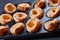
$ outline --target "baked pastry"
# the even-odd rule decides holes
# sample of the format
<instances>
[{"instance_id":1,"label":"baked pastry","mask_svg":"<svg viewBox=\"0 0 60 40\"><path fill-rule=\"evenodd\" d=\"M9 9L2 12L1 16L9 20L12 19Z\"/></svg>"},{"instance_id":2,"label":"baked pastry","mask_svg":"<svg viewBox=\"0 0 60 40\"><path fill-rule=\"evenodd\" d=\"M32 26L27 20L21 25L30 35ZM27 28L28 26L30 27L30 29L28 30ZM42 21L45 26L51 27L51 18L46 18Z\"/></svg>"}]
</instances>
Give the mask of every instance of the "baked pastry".
<instances>
[{"instance_id":1,"label":"baked pastry","mask_svg":"<svg viewBox=\"0 0 60 40\"><path fill-rule=\"evenodd\" d=\"M0 23L2 24L6 24L10 22L11 20L12 22L12 16L9 14L2 14L0 17Z\"/></svg>"},{"instance_id":2,"label":"baked pastry","mask_svg":"<svg viewBox=\"0 0 60 40\"><path fill-rule=\"evenodd\" d=\"M37 0L37 1L34 6L34 7L38 7L41 8L45 7L46 3L46 0Z\"/></svg>"},{"instance_id":3,"label":"baked pastry","mask_svg":"<svg viewBox=\"0 0 60 40\"><path fill-rule=\"evenodd\" d=\"M41 8L37 7L35 8L33 8L30 12L30 17L41 18L42 17L44 12L43 11Z\"/></svg>"},{"instance_id":4,"label":"baked pastry","mask_svg":"<svg viewBox=\"0 0 60 40\"><path fill-rule=\"evenodd\" d=\"M54 29L58 28L59 24L59 20L57 19L52 19L54 20L50 20L44 24L44 27L47 31L51 31L49 32L56 30Z\"/></svg>"},{"instance_id":5,"label":"baked pastry","mask_svg":"<svg viewBox=\"0 0 60 40\"><path fill-rule=\"evenodd\" d=\"M16 12L13 16L13 17L16 23L17 22L22 22L27 18L27 14L22 12Z\"/></svg>"},{"instance_id":6,"label":"baked pastry","mask_svg":"<svg viewBox=\"0 0 60 40\"><path fill-rule=\"evenodd\" d=\"M22 23L17 23L13 25L10 29L11 34L16 35L20 34L23 30L24 28L24 24Z\"/></svg>"},{"instance_id":7,"label":"baked pastry","mask_svg":"<svg viewBox=\"0 0 60 40\"><path fill-rule=\"evenodd\" d=\"M60 1L59 2L60 4Z\"/></svg>"},{"instance_id":8,"label":"baked pastry","mask_svg":"<svg viewBox=\"0 0 60 40\"><path fill-rule=\"evenodd\" d=\"M14 5L11 3L7 3L4 8L5 12L8 13L12 13L16 11L16 9L15 5Z\"/></svg>"},{"instance_id":9,"label":"baked pastry","mask_svg":"<svg viewBox=\"0 0 60 40\"><path fill-rule=\"evenodd\" d=\"M17 9L20 11L26 11L30 8L30 4L26 3L20 3L22 4L18 4Z\"/></svg>"},{"instance_id":10,"label":"baked pastry","mask_svg":"<svg viewBox=\"0 0 60 40\"><path fill-rule=\"evenodd\" d=\"M59 16L60 12L60 9L56 7L53 7L49 9L47 13L47 16L51 18L55 18L55 17Z\"/></svg>"},{"instance_id":11,"label":"baked pastry","mask_svg":"<svg viewBox=\"0 0 60 40\"><path fill-rule=\"evenodd\" d=\"M60 0L48 0L49 7L50 6L55 6L59 5L59 2Z\"/></svg>"},{"instance_id":12,"label":"baked pastry","mask_svg":"<svg viewBox=\"0 0 60 40\"><path fill-rule=\"evenodd\" d=\"M0 36L1 36L5 35L8 31L8 27L6 26L0 26Z\"/></svg>"},{"instance_id":13,"label":"baked pastry","mask_svg":"<svg viewBox=\"0 0 60 40\"><path fill-rule=\"evenodd\" d=\"M40 29L41 25L42 25L40 20L36 18L32 18L28 20L26 24L26 28L29 33L33 33L39 30L37 29Z\"/></svg>"}]
</instances>

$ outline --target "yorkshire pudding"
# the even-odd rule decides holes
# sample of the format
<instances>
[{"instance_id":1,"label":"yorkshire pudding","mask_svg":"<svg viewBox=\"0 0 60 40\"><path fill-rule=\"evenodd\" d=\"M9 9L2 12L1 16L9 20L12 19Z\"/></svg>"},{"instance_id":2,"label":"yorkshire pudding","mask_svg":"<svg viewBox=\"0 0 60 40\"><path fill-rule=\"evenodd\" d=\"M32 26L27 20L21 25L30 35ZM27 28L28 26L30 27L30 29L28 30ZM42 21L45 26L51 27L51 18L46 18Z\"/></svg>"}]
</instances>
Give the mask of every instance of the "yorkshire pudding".
<instances>
[{"instance_id":1,"label":"yorkshire pudding","mask_svg":"<svg viewBox=\"0 0 60 40\"><path fill-rule=\"evenodd\" d=\"M44 28L48 31L54 31L59 25L59 20L57 19L52 19L54 20L50 20L44 24Z\"/></svg>"},{"instance_id":2,"label":"yorkshire pudding","mask_svg":"<svg viewBox=\"0 0 60 40\"><path fill-rule=\"evenodd\" d=\"M27 18L27 14L22 12L16 12L13 16L13 17L16 23L17 22L22 22Z\"/></svg>"},{"instance_id":3,"label":"yorkshire pudding","mask_svg":"<svg viewBox=\"0 0 60 40\"><path fill-rule=\"evenodd\" d=\"M6 26L0 26L0 36L1 36L5 35L8 31L8 27Z\"/></svg>"},{"instance_id":4,"label":"yorkshire pudding","mask_svg":"<svg viewBox=\"0 0 60 40\"><path fill-rule=\"evenodd\" d=\"M49 7L50 6L55 6L59 5L59 2L60 0L48 0Z\"/></svg>"},{"instance_id":5,"label":"yorkshire pudding","mask_svg":"<svg viewBox=\"0 0 60 40\"><path fill-rule=\"evenodd\" d=\"M30 17L41 18L42 17L44 12L43 11L41 8L37 7L38 8L33 8L30 12Z\"/></svg>"},{"instance_id":6,"label":"yorkshire pudding","mask_svg":"<svg viewBox=\"0 0 60 40\"><path fill-rule=\"evenodd\" d=\"M34 6L34 7L38 7L41 8L45 7L46 3L46 0L37 0L37 1Z\"/></svg>"},{"instance_id":7,"label":"yorkshire pudding","mask_svg":"<svg viewBox=\"0 0 60 40\"><path fill-rule=\"evenodd\" d=\"M26 24L26 28L29 33L32 33L38 31L39 28L40 30L41 25L42 25L40 20L36 18L32 18L28 20Z\"/></svg>"},{"instance_id":8,"label":"yorkshire pudding","mask_svg":"<svg viewBox=\"0 0 60 40\"><path fill-rule=\"evenodd\" d=\"M1 24L5 24L9 23L12 19L12 16L9 14L2 14L0 17L0 22Z\"/></svg>"},{"instance_id":9,"label":"yorkshire pudding","mask_svg":"<svg viewBox=\"0 0 60 40\"><path fill-rule=\"evenodd\" d=\"M47 13L47 16L51 18L55 18L55 17L59 16L60 12L60 9L56 7L53 7L49 9Z\"/></svg>"},{"instance_id":10,"label":"yorkshire pudding","mask_svg":"<svg viewBox=\"0 0 60 40\"><path fill-rule=\"evenodd\" d=\"M20 3L22 4L18 4L17 9L20 11L26 11L30 8L30 4L26 3Z\"/></svg>"},{"instance_id":11,"label":"yorkshire pudding","mask_svg":"<svg viewBox=\"0 0 60 40\"><path fill-rule=\"evenodd\" d=\"M5 12L8 13L12 13L16 11L16 9L15 5L14 5L11 3L7 3L4 8Z\"/></svg>"},{"instance_id":12,"label":"yorkshire pudding","mask_svg":"<svg viewBox=\"0 0 60 40\"><path fill-rule=\"evenodd\" d=\"M13 25L10 29L10 31L12 35L16 35L20 34L23 30L24 28L24 24L22 23L17 23Z\"/></svg>"}]
</instances>

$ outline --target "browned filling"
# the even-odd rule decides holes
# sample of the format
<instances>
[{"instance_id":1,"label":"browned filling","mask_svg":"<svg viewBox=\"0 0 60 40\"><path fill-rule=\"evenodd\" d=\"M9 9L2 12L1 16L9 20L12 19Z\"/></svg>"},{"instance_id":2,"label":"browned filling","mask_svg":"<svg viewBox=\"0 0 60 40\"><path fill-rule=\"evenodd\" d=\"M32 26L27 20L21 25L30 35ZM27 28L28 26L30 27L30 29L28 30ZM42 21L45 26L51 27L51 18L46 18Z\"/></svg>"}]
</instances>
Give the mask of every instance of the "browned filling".
<instances>
[{"instance_id":1,"label":"browned filling","mask_svg":"<svg viewBox=\"0 0 60 40\"><path fill-rule=\"evenodd\" d=\"M58 3L58 0L49 0L54 4Z\"/></svg>"},{"instance_id":2,"label":"browned filling","mask_svg":"<svg viewBox=\"0 0 60 40\"><path fill-rule=\"evenodd\" d=\"M31 19L27 25L30 27L34 27L35 23L35 20L33 18L32 21Z\"/></svg>"},{"instance_id":3,"label":"browned filling","mask_svg":"<svg viewBox=\"0 0 60 40\"><path fill-rule=\"evenodd\" d=\"M37 15L37 11L35 10L32 11L34 15Z\"/></svg>"},{"instance_id":4,"label":"browned filling","mask_svg":"<svg viewBox=\"0 0 60 40\"><path fill-rule=\"evenodd\" d=\"M19 17L23 17L23 14L18 14L17 16Z\"/></svg>"},{"instance_id":5,"label":"browned filling","mask_svg":"<svg viewBox=\"0 0 60 40\"><path fill-rule=\"evenodd\" d=\"M8 20L12 19L10 18L8 14L8 16L6 15L4 15L3 18L3 19Z\"/></svg>"},{"instance_id":6,"label":"browned filling","mask_svg":"<svg viewBox=\"0 0 60 40\"><path fill-rule=\"evenodd\" d=\"M12 5L8 5L7 7L8 11L13 11L15 9Z\"/></svg>"}]
</instances>

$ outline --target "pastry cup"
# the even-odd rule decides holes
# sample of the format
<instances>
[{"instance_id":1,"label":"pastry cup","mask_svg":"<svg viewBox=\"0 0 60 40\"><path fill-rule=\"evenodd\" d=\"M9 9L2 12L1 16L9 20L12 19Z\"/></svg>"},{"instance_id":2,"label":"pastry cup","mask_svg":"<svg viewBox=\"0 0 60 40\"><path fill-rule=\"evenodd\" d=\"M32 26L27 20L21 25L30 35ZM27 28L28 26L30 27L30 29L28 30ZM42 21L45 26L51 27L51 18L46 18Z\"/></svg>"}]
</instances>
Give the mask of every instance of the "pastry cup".
<instances>
[{"instance_id":1,"label":"pastry cup","mask_svg":"<svg viewBox=\"0 0 60 40\"><path fill-rule=\"evenodd\" d=\"M0 23L2 24L6 24L10 22L11 20L12 22L12 16L9 14L2 14L0 17Z\"/></svg>"},{"instance_id":2,"label":"pastry cup","mask_svg":"<svg viewBox=\"0 0 60 40\"><path fill-rule=\"evenodd\" d=\"M34 6L34 7L38 7L41 8L45 7L46 3L46 0L37 0L37 1Z\"/></svg>"},{"instance_id":3,"label":"pastry cup","mask_svg":"<svg viewBox=\"0 0 60 40\"><path fill-rule=\"evenodd\" d=\"M47 31L51 32L55 30L59 27L59 20L58 19L55 19L47 21L44 25L44 27Z\"/></svg>"},{"instance_id":4,"label":"pastry cup","mask_svg":"<svg viewBox=\"0 0 60 40\"><path fill-rule=\"evenodd\" d=\"M30 12L30 17L33 18L31 17L40 18L42 17L44 12L43 11L41 8L37 7L35 8L33 8Z\"/></svg>"},{"instance_id":5,"label":"pastry cup","mask_svg":"<svg viewBox=\"0 0 60 40\"><path fill-rule=\"evenodd\" d=\"M11 3L7 3L4 8L5 12L8 13L12 13L16 11L16 9L15 5L14 5Z\"/></svg>"},{"instance_id":6,"label":"pastry cup","mask_svg":"<svg viewBox=\"0 0 60 40\"><path fill-rule=\"evenodd\" d=\"M26 3L20 3L22 4L18 4L17 9L20 11L26 11L30 8L30 4Z\"/></svg>"},{"instance_id":7,"label":"pastry cup","mask_svg":"<svg viewBox=\"0 0 60 40\"><path fill-rule=\"evenodd\" d=\"M17 23L13 25L10 29L10 31L12 35L16 35L20 34L23 30L24 28L24 24L22 23Z\"/></svg>"},{"instance_id":8,"label":"pastry cup","mask_svg":"<svg viewBox=\"0 0 60 40\"><path fill-rule=\"evenodd\" d=\"M16 12L13 16L13 17L16 23L17 22L22 22L27 18L27 14L22 12Z\"/></svg>"},{"instance_id":9,"label":"pastry cup","mask_svg":"<svg viewBox=\"0 0 60 40\"><path fill-rule=\"evenodd\" d=\"M60 5L60 0L59 3Z\"/></svg>"},{"instance_id":10,"label":"pastry cup","mask_svg":"<svg viewBox=\"0 0 60 40\"><path fill-rule=\"evenodd\" d=\"M59 16L60 12L60 9L56 7L52 7L52 8L48 10L47 15L47 17L54 18L58 16Z\"/></svg>"},{"instance_id":11,"label":"pastry cup","mask_svg":"<svg viewBox=\"0 0 60 40\"><path fill-rule=\"evenodd\" d=\"M0 36L1 36L5 35L8 31L8 27L6 26L0 26Z\"/></svg>"},{"instance_id":12,"label":"pastry cup","mask_svg":"<svg viewBox=\"0 0 60 40\"><path fill-rule=\"evenodd\" d=\"M40 20L36 18L32 18L28 20L26 24L26 28L29 33L33 33L39 30L37 29L40 29L41 25L42 25Z\"/></svg>"},{"instance_id":13,"label":"pastry cup","mask_svg":"<svg viewBox=\"0 0 60 40\"><path fill-rule=\"evenodd\" d=\"M55 6L59 5L59 2L60 0L48 0L49 7L50 6Z\"/></svg>"}]
</instances>

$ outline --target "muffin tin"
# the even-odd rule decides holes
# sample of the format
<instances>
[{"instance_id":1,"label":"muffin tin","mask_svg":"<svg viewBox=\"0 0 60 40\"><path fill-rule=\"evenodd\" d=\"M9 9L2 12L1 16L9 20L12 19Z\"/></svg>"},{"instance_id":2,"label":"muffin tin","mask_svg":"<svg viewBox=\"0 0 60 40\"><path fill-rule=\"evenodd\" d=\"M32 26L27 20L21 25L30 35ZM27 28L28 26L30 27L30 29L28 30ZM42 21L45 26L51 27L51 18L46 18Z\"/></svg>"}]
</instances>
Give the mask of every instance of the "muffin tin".
<instances>
[{"instance_id":1,"label":"muffin tin","mask_svg":"<svg viewBox=\"0 0 60 40\"><path fill-rule=\"evenodd\" d=\"M46 31L44 28L44 23L49 20L54 18L49 18L46 16L46 12L47 12L49 8L50 8L52 7L48 6L48 0L46 0L46 5L43 9L44 13L44 15L41 19L42 25L41 29L40 29L36 32L35 33L31 33L31 34L26 31L26 26L23 32L21 34L17 35L12 35L10 32L10 28L9 30L7 34L3 36L0 37L1 38L12 38L15 37L13 38L18 37L24 37L29 35L33 36L31 35L41 34L39 35L43 34L42 35L45 33L49 33L50 35L50 32ZM4 6L8 3L12 3L17 7L18 4L21 3L25 3L26 2L30 4L31 6L26 12L28 16L28 17L24 22L25 25L28 20L29 19L30 19L29 13L32 8L34 8L34 3L35 5L36 0L0 0L0 15L4 13ZM15 21L14 20L7 24L9 26L9 29L14 23L15 25ZM17 10L12 14L10 15L12 15L17 12L20 12ZM60 20L60 16L56 17L56 18ZM58 30L59 30L60 26L58 29L54 31L54 32ZM56 6L60 8L60 5ZM53 33L53 32L52 31L52 33Z\"/></svg>"}]
</instances>

